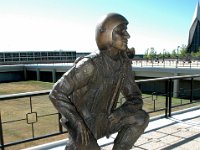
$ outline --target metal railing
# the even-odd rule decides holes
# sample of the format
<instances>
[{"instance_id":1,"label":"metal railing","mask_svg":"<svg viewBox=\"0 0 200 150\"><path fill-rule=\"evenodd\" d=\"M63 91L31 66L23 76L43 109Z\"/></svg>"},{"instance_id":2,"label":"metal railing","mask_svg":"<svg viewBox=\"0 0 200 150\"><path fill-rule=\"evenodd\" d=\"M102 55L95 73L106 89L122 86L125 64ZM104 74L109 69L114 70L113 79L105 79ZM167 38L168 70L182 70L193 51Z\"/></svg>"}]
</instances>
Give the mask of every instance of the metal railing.
<instances>
[{"instance_id":1,"label":"metal railing","mask_svg":"<svg viewBox=\"0 0 200 150\"><path fill-rule=\"evenodd\" d=\"M48 99L48 97L50 90L43 90L45 91L40 91L8 95L0 96L0 103L1 107L0 118L0 148L3 150L7 147L31 141L49 137L65 133L68 132L61 126L60 121L61 116L54 108L51 103ZM8 107L8 109L1 108L2 106ZM43 131L46 130L43 126L47 127L47 131ZM11 105L10 106L5 105Z\"/></svg>"},{"instance_id":2,"label":"metal railing","mask_svg":"<svg viewBox=\"0 0 200 150\"><path fill-rule=\"evenodd\" d=\"M59 121L61 117L59 113L55 109L48 98L50 90L43 91L32 92L17 94L6 95L0 96L0 104L1 108L0 113L0 148L3 150L7 147L48 137L62 134L68 132L61 125ZM152 113L156 112L163 111L165 117L170 117L172 112L173 108L190 104L197 102L200 98L200 84L194 84L200 76L200 74L195 75L191 75L171 77L159 78L143 80L138 80L136 81L140 88L143 93L144 108L147 112ZM187 82L187 87L181 86L180 91L173 91L173 85L176 80ZM173 97L175 92L177 97ZM120 100L119 103L123 103Z\"/></svg>"},{"instance_id":3,"label":"metal railing","mask_svg":"<svg viewBox=\"0 0 200 150\"><path fill-rule=\"evenodd\" d=\"M138 67L154 67L171 68L198 68L200 66L200 62L199 60L187 61L181 60L177 61L176 59L165 59L164 61L162 60L155 60L151 59L153 60L137 59L133 59L132 61L132 65Z\"/></svg>"},{"instance_id":4,"label":"metal railing","mask_svg":"<svg viewBox=\"0 0 200 150\"><path fill-rule=\"evenodd\" d=\"M178 76L159 78L140 80L136 81L138 85L143 93L148 93L152 96L143 97L143 100L146 105L151 105L153 108L149 110L147 106L147 111L150 113L161 111L165 110L165 117L171 117L172 109L178 107L198 102L200 102L200 87L199 80L200 74L195 74L197 75L190 75ZM182 85L183 87L176 91L174 87L175 81L181 82L182 80ZM148 101L149 97L151 97L151 102ZM150 87L154 87L152 89L148 88ZM195 86L194 87L194 82L196 82ZM151 83L151 86L147 85ZM183 83L186 82L187 84ZM161 103L162 105L158 104Z\"/></svg>"}]
</instances>

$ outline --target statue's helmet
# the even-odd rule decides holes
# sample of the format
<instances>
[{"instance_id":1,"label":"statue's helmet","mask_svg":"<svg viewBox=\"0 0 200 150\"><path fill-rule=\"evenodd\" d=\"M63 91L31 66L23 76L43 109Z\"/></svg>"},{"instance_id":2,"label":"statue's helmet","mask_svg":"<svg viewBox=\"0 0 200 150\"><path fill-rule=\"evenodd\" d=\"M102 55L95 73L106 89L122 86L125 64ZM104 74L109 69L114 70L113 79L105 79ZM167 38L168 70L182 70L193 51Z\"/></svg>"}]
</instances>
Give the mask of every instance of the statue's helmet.
<instances>
[{"instance_id":1,"label":"statue's helmet","mask_svg":"<svg viewBox=\"0 0 200 150\"><path fill-rule=\"evenodd\" d=\"M106 50L108 46L111 46L112 44L112 39L113 41L112 35L113 31L117 26L121 24L126 24L127 26L128 22L127 19L123 16L119 14L115 13L110 13L108 14L102 18L98 24L97 23L96 32L96 42L99 49L100 50Z\"/></svg>"}]
</instances>

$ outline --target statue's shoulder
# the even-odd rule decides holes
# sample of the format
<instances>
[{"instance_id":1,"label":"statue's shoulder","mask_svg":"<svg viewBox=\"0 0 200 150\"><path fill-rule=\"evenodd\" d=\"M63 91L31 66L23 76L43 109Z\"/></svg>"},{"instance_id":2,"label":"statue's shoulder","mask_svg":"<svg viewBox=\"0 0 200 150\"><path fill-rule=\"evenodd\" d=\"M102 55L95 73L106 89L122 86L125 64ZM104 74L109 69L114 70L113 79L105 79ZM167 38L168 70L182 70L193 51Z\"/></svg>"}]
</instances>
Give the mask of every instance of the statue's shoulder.
<instances>
[{"instance_id":1,"label":"statue's shoulder","mask_svg":"<svg viewBox=\"0 0 200 150\"><path fill-rule=\"evenodd\" d=\"M83 57L88 58L92 61L93 61L99 58L100 56L100 55L99 51L94 51L96 52L93 52L88 55L87 55Z\"/></svg>"},{"instance_id":2,"label":"statue's shoulder","mask_svg":"<svg viewBox=\"0 0 200 150\"><path fill-rule=\"evenodd\" d=\"M75 61L74 63L77 65L78 64L80 64L80 61L82 65L84 63L89 64L87 63L91 64L95 65L93 64L101 58L101 54L97 51L96 51L94 52L93 52L85 56L78 57Z\"/></svg>"},{"instance_id":3,"label":"statue's shoulder","mask_svg":"<svg viewBox=\"0 0 200 150\"><path fill-rule=\"evenodd\" d=\"M96 68L96 66L95 62L97 58L98 60L99 54L95 52L93 53L92 53L88 55L77 58L74 63L75 65L76 70L79 72L83 72L88 75L92 75L94 72Z\"/></svg>"}]
</instances>

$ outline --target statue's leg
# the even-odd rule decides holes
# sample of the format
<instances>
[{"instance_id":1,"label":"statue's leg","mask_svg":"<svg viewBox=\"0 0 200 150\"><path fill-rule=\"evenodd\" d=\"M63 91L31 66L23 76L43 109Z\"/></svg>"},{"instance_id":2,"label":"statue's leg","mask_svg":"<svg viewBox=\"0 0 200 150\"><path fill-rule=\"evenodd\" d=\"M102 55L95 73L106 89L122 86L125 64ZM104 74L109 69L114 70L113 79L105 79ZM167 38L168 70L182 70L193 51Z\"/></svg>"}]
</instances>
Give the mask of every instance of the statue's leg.
<instances>
[{"instance_id":1,"label":"statue's leg","mask_svg":"<svg viewBox=\"0 0 200 150\"><path fill-rule=\"evenodd\" d=\"M74 143L73 144L73 140L69 134L69 140L68 140L66 145L65 150L78 150Z\"/></svg>"},{"instance_id":2,"label":"statue's leg","mask_svg":"<svg viewBox=\"0 0 200 150\"><path fill-rule=\"evenodd\" d=\"M149 118L148 114L144 111L143 110L139 110L131 116L123 117L125 118L121 120L119 124L115 125L118 126L113 128L115 129L119 128L118 132L119 131L117 136L114 142L113 150L130 150L134 144L144 131L147 126L149 122Z\"/></svg>"},{"instance_id":3,"label":"statue's leg","mask_svg":"<svg viewBox=\"0 0 200 150\"><path fill-rule=\"evenodd\" d=\"M82 141L79 141L82 139L77 138L77 129L73 127L74 126L69 123L71 122L69 122L63 117L61 120L62 125L68 130L69 135L69 139L65 148L65 150L100 150L100 148L98 144L97 145L97 140L95 139L93 135L90 134L89 136L89 140L87 146L86 144L82 144Z\"/></svg>"},{"instance_id":4,"label":"statue's leg","mask_svg":"<svg viewBox=\"0 0 200 150\"><path fill-rule=\"evenodd\" d=\"M93 141L93 143L91 139L90 138L90 143L88 145L84 145L82 144L76 145L73 140L69 140L65 148L65 150L100 150L100 148L97 144L97 143Z\"/></svg>"}]
</instances>

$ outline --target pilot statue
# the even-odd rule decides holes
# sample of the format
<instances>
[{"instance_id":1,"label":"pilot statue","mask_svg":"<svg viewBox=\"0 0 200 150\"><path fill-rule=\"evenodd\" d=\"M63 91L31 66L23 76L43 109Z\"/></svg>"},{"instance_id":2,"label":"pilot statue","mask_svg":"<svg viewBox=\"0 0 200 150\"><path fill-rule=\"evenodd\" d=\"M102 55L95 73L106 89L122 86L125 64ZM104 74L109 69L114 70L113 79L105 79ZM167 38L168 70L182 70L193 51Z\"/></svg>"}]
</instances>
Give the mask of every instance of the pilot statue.
<instances>
[{"instance_id":1,"label":"pilot statue","mask_svg":"<svg viewBox=\"0 0 200 150\"><path fill-rule=\"evenodd\" d=\"M134 74L132 70L130 57L132 58L134 54L134 48L129 49L127 45L130 36L127 30L128 20L123 16L116 13L109 13L101 19L96 28L96 41L99 51L83 57L78 58L75 62L72 68L67 71L55 84L49 96L54 106L62 116L61 121L62 125L69 131L69 140L66 146L65 150L99 150L101 149L97 142L97 140L105 136L110 137L108 136L114 133L118 133L114 141L114 145L112 150L130 150L139 137L143 133L149 122L149 115L143 109L143 102L140 90L134 80ZM124 97L125 101L121 106L117 106L117 102L120 95Z\"/></svg>"}]
</instances>

